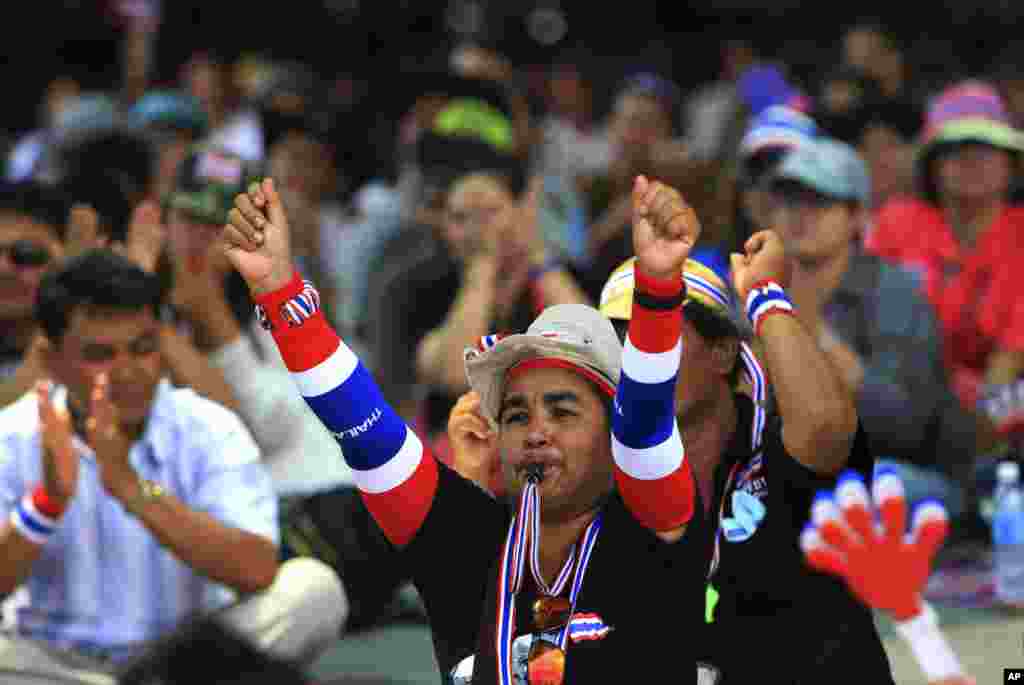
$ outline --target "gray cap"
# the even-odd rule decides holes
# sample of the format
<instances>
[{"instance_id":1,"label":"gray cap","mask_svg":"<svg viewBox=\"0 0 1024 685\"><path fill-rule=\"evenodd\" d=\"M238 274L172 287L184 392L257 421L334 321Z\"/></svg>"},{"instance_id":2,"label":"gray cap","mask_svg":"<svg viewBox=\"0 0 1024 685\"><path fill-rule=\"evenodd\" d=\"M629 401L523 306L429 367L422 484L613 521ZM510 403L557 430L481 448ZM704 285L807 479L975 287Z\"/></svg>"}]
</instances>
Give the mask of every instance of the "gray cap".
<instances>
[{"instance_id":1,"label":"gray cap","mask_svg":"<svg viewBox=\"0 0 1024 685\"><path fill-rule=\"evenodd\" d=\"M773 176L773 181L788 180L799 182L825 196L839 200L855 201L864 204L870 200L871 192L870 176L866 165L858 153L849 145L833 139L820 138L796 147L786 154Z\"/></svg>"},{"instance_id":2,"label":"gray cap","mask_svg":"<svg viewBox=\"0 0 1024 685\"><path fill-rule=\"evenodd\" d=\"M549 307L532 323L525 333L505 337L485 336L476 347L465 348L466 371L470 387L481 396L481 411L490 421L497 422L503 397L507 373L522 362L533 359L545 359L558 360L568 364L610 394L614 394L620 378L622 353L622 346L611 322L596 309L583 304L568 304Z\"/></svg>"}]
</instances>

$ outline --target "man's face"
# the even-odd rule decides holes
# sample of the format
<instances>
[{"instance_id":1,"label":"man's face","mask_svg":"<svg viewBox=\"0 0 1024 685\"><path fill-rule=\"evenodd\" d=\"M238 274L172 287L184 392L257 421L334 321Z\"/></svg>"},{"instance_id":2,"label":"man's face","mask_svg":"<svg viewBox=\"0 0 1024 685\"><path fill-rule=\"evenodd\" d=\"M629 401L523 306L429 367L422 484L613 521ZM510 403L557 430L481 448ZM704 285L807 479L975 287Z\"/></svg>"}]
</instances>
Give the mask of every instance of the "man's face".
<instances>
[{"instance_id":1,"label":"man's face","mask_svg":"<svg viewBox=\"0 0 1024 685\"><path fill-rule=\"evenodd\" d=\"M829 198L801 184L786 182L774 186L771 192L772 224L783 239L787 252L799 261L816 262L835 256L851 242L857 233L858 212L846 203Z\"/></svg>"},{"instance_id":2,"label":"man's face","mask_svg":"<svg viewBox=\"0 0 1024 685\"><path fill-rule=\"evenodd\" d=\"M68 328L61 340L50 347L47 353L49 367L58 381L67 386L72 401L84 410L88 410L91 389L98 373L107 373L111 400L117 408L122 425L139 425L147 417L155 390L160 377L162 364L159 346L159 323L150 307L134 311L83 305L76 308L71 317Z\"/></svg>"},{"instance_id":3,"label":"man's face","mask_svg":"<svg viewBox=\"0 0 1024 685\"><path fill-rule=\"evenodd\" d=\"M191 273L199 273L207 269L212 269L224 273L229 267L229 263L222 250L216 249L223 226L203 222L180 210L172 209L168 214L168 246L173 258L182 262Z\"/></svg>"},{"instance_id":4,"label":"man's face","mask_svg":"<svg viewBox=\"0 0 1024 685\"><path fill-rule=\"evenodd\" d=\"M682 352L676 390L676 416L684 422L691 418L699 417L702 412L713 404L727 383L728 373L731 369L735 354L728 358L716 349L716 343L704 338L684 315L682 330Z\"/></svg>"},{"instance_id":5,"label":"man's face","mask_svg":"<svg viewBox=\"0 0 1024 685\"><path fill-rule=\"evenodd\" d=\"M604 403L593 386L581 376L567 369L555 368L538 368L514 375L507 384L499 418L499 444L505 488L509 496L517 497L525 483L526 467L532 464L543 464L544 477L539 489L542 500L542 516L547 520L568 520L589 511L613 485L613 463L610 445L608 419Z\"/></svg>"},{"instance_id":6,"label":"man's face","mask_svg":"<svg viewBox=\"0 0 1024 685\"><path fill-rule=\"evenodd\" d=\"M872 192L877 204L894 194L908 190L911 186L913 171L913 149L895 129L881 124L868 126L863 134L860 143L859 151L868 164L872 185Z\"/></svg>"},{"instance_id":7,"label":"man's face","mask_svg":"<svg viewBox=\"0 0 1024 685\"><path fill-rule=\"evenodd\" d=\"M35 298L39 285L47 267L63 255L63 248L54 229L25 216L5 212L0 214L0 321L20 320L32 317Z\"/></svg>"},{"instance_id":8,"label":"man's face","mask_svg":"<svg viewBox=\"0 0 1024 685\"><path fill-rule=\"evenodd\" d=\"M550 80L550 95L553 107L558 112L564 114L572 114L585 110L588 106L588 93L586 84L577 70L570 66L563 66L554 71Z\"/></svg>"},{"instance_id":9,"label":"man's face","mask_svg":"<svg viewBox=\"0 0 1024 685\"><path fill-rule=\"evenodd\" d=\"M942 195L957 201L966 201L974 203L992 202L1005 198L1009 190L1013 171L1013 165L1010 153L989 145L978 143L963 143L955 146L940 154L934 163L937 173L938 188Z\"/></svg>"},{"instance_id":10,"label":"man's face","mask_svg":"<svg viewBox=\"0 0 1024 685\"><path fill-rule=\"evenodd\" d=\"M456 183L450 192L446 208L443 234L446 241L455 256L463 258L473 251L477 243L485 238L483 231L498 229L498 218L505 212L510 211L514 202L512 195L495 180L485 176L476 176Z\"/></svg>"},{"instance_id":11,"label":"man's face","mask_svg":"<svg viewBox=\"0 0 1024 685\"><path fill-rule=\"evenodd\" d=\"M334 173L326 147L320 142L304 134L290 132L274 144L269 153L269 167L270 175L280 187L303 196L308 201L318 203L327 191Z\"/></svg>"},{"instance_id":12,"label":"man's face","mask_svg":"<svg viewBox=\"0 0 1024 685\"><path fill-rule=\"evenodd\" d=\"M887 47L884 37L873 29L865 27L850 32L845 35L843 41L843 50L846 63L878 76L881 61L887 51Z\"/></svg>"},{"instance_id":13,"label":"man's face","mask_svg":"<svg viewBox=\"0 0 1024 685\"><path fill-rule=\"evenodd\" d=\"M627 94L617 98L609 126L609 133L613 148L617 154L632 158L645 159L651 146L670 137L672 131L670 116L656 99L643 95Z\"/></svg>"},{"instance_id":14,"label":"man's face","mask_svg":"<svg viewBox=\"0 0 1024 685\"><path fill-rule=\"evenodd\" d=\"M178 169L187 156L189 147L192 143L192 135L183 131L175 131L167 134L157 147L157 172L155 184L157 197L162 197L174 189Z\"/></svg>"}]
</instances>

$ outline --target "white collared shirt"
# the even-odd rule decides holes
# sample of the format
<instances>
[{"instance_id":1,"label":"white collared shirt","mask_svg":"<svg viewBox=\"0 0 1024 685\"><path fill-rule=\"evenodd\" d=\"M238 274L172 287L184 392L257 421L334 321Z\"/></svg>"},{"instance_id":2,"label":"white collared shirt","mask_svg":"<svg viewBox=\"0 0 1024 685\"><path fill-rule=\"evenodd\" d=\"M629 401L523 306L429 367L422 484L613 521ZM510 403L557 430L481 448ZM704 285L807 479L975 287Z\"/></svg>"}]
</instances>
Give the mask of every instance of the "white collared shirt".
<instances>
[{"instance_id":1,"label":"white collared shirt","mask_svg":"<svg viewBox=\"0 0 1024 685\"><path fill-rule=\"evenodd\" d=\"M198 574L160 545L152 533L104 491L93 452L76 437L75 442L81 456L77 492L24 584L28 594L27 604L16 610L16 631L24 636L44 640L57 647L109 652L114 658L131 656L133 645L162 636L193 613L213 610L235 599L233 591ZM191 509L207 513L223 523L279 542L277 504L269 474L261 462L258 447L236 414L186 389L177 389L165 380L157 387L144 436L131 447L130 460L141 478L153 480ZM43 480L39 420L34 392L0 412L0 514L7 518L19 499ZM67 394L59 388L54 400L59 402Z\"/></svg>"}]
</instances>

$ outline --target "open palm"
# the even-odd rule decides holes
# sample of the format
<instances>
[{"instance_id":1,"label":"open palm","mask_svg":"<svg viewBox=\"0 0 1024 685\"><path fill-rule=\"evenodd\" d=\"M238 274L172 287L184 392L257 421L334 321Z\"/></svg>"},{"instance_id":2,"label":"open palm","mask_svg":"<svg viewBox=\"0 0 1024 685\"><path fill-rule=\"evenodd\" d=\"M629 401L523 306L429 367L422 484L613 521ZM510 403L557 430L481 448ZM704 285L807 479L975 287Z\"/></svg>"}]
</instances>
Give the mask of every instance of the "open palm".
<instances>
[{"instance_id":1,"label":"open palm","mask_svg":"<svg viewBox=\"0 0 1024 685\"><path fill-rule=\"evenodd\" d=\"M41 439L43 450L43 468L46 490L53 497L65 502L73 497L77 488L79 467L79 456L72 439L73 430L70 414L66 407L55 405L51 399L52 384L48 381L40 381L35 387L41 430Z\"/></svg>"}]
</instances>

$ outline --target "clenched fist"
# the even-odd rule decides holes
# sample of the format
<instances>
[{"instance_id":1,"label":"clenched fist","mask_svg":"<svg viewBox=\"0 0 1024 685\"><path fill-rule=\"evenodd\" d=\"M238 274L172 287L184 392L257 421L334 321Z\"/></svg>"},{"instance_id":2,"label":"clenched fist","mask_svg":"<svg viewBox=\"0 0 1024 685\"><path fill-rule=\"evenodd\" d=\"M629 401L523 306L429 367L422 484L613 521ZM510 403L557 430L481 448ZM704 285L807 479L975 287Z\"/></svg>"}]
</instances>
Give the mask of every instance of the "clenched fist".
<instances>
[{"instance_id":1,"label":"clenched fist","mask_svg":"<svg viewBox=\"0 0 1024 685\"><path fill-rule=\"evenodd\" d=\"M784 288L789 284L789 268L782 240L775 231L765 231L756 233L749 238L744 246L744 254L732 253L730 257L733 286L741 301L745 302L749 291L757 284L767 280L774 281Z\"/></svg>"},{"instance_id":2,"label":"clenched fist","mask_svg":"<svg viewBox=\"0 0 1024 685\"><path fill-rule=\"evenodd\" d=\"M638 268L648 275L658 279L681 279L684 264L700 235L701 227L695 212L685 201L677 190L657 181L649 181L645 176L638 176L635 182L633 192L633 246Z\"/></svg>"},{"instance_id":3,"label":"clenched fist","mask_svg":"<svg viewBox=\"0 0 1024 685\"><path fill-rule=\"evenodd\" d=\"M235 206L229 213L229 221L222 231L222 245L228 259L244 279L254 296L278 289L289 282L294 272L294 266L291 253L289 224L281 199L271 179L265 179L260 183L252 183L247 192L235 197Z\"/></svg>"}]
</instances>

